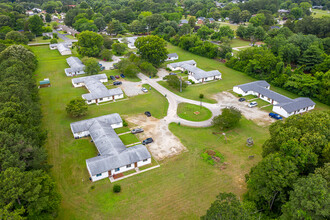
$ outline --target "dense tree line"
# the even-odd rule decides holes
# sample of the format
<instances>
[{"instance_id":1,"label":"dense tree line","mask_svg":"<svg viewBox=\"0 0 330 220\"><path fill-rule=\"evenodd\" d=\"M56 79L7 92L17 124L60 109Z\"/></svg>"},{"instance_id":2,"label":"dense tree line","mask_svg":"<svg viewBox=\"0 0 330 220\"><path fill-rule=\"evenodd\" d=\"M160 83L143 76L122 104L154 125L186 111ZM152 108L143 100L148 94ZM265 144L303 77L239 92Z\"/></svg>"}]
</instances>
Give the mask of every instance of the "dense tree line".
<instances>
[{"instance_id":1,"label":"dense tree line","mask_svg":"<svg viewBox=\"0 0 330 220\"><path fill-rule=\"evenodd\" d=\"M47 155L43 145L46 139L47 134L41 126L41 111L38 96L38 91L33 74L37 64L37 61L33 53L21 45L12 45L7 47L0 53L0 142L0 215L2 219L19 219L25 217L32 219L47 219L55 217L60 200L60 195L56 192L54 182L49 175L48 172L51 166L47 162Z\"/></svg>"},{"instance_id":2,"label":"dense tree line","mask_svg":"<svg viewBox=\"0 0 330 220\"><path fill-rule=\"evenodd\" d=\"M233 194L221 193L202 219L301 219L329 219L330 215L329 205L330 203L330 193L329 191L330 179L329 175L330 171L330 138L329 134L330 126L330 112L314 112L304 115L296 115L288 118L285 122L279 121L270 126L269 131L271 136L263 145L263 158L257 165L252 168L250 172L246 177L248 192L244 195L243 204Z\"/></svg>"}]
</instances>

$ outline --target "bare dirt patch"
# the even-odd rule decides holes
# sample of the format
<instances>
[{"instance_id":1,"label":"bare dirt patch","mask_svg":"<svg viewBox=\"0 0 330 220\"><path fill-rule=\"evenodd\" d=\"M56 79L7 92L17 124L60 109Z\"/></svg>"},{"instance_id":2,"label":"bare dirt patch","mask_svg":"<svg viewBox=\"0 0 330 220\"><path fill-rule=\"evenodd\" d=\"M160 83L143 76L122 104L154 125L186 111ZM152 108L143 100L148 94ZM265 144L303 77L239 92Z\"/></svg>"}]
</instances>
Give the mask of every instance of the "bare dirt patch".
<instances>
[{"instance_id":1,"label":"bare dirt patch","mask_svg":"<svg viewBox=\"0 0 330 220\"><path fill-rule=\"evenodd\" d=\"M239 102L237 97L236 97L232 94L228 92L222 92L214 95L212 98L216 99L219 104L229 106L233 106L240 110L243 116L249 120L253 120L255 122L259 125L264 126L266 126L274 122L275 120L269 117L268 112L262 110L257 107L251 108L247 107L248 103L246 102Z\"/></svg>"},{"instance_id":2,"label":"bare dirt patch","mask_svg":"<svg viewBox=\"0 0 330 220\"><path fill-rule=\"evenodd\" d=\"M137 115L130 117L126 118L127 121L136 125L144 129L143 133L138 134L141 141L147 138L152 137L154 141L153 143L147 145L148 149L156 160L162 160L169 157L180 154L182 152L187 150L186 148L174 134L170 131L166 122L162 119L158 119L151 117L147 117L144 115Z\"/></svg>"}]
</instances>

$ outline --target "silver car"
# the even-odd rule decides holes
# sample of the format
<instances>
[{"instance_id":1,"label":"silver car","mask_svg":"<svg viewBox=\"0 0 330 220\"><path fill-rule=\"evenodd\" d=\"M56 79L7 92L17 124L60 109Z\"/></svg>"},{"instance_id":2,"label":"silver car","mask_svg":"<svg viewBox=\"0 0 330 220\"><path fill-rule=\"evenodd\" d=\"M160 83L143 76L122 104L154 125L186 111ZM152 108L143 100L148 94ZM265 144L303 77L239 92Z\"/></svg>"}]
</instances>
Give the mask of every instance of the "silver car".
<instances>
[{"instance_id":1,"label":"silver car","mask_svg":"<svg viewBox=\"0 0 330 220\"><path fill-rule=\"evenodd\" d=\"M258 105L258 103L254 101L254 102L249 103L248 106L248 107L252 108Z\"/></svg>"},{"instance_id":2,"label":"silver car","mask_svg":"<svg viewBox=\"0 0 330 220\"><path fill-rule=\"evenodd\" d=\"M149 91L144 87L143 86L141 90L145 93L147 93Z\"/></svg>"},{"instance_id":3,"label":"silver car","mask_svg":"<svg viewBox=\"0 0 330 220\"><path fill-rule=\"evenodd\" d=\"M141 128L135 128L137 129L132 129L131 132L133 134L144 132L145 131Z\"/></svg>"}]
</instances>

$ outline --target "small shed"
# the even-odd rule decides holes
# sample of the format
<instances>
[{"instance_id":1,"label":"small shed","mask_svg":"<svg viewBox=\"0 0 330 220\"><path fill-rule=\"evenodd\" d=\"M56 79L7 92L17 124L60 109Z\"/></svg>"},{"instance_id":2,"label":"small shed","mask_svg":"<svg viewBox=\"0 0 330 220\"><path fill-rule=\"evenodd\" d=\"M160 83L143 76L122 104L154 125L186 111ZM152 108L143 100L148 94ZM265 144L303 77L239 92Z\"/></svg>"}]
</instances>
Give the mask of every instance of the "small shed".
<instances>
[{"instance_id":1,"label":"small shed","mask_svg":"<svg viewBox=\"0 0 330 220\"><path fill-rule=\"evenodd\" d=\"M49 78L47 78L41 81L39 81L39 88L50 87L51 86Z\"/></svg>"}]
</instances>

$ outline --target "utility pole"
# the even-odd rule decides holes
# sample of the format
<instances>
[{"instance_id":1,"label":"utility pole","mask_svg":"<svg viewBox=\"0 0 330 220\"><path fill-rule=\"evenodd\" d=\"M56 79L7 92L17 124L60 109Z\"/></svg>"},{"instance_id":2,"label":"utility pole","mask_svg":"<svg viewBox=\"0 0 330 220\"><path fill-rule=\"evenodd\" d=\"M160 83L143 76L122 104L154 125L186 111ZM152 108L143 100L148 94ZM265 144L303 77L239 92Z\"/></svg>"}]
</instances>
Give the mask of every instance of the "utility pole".
<instances>
[{"instance_id":1,"label":"utility pole","mask_svg":"<svg viewBox=\"0 0 330 220\"><path fill-rule=\"evenodd\" d=\"M179 78L180 82L180 93L182 93L182 78L181 77Z\"/></svg>"}]
</instances>

